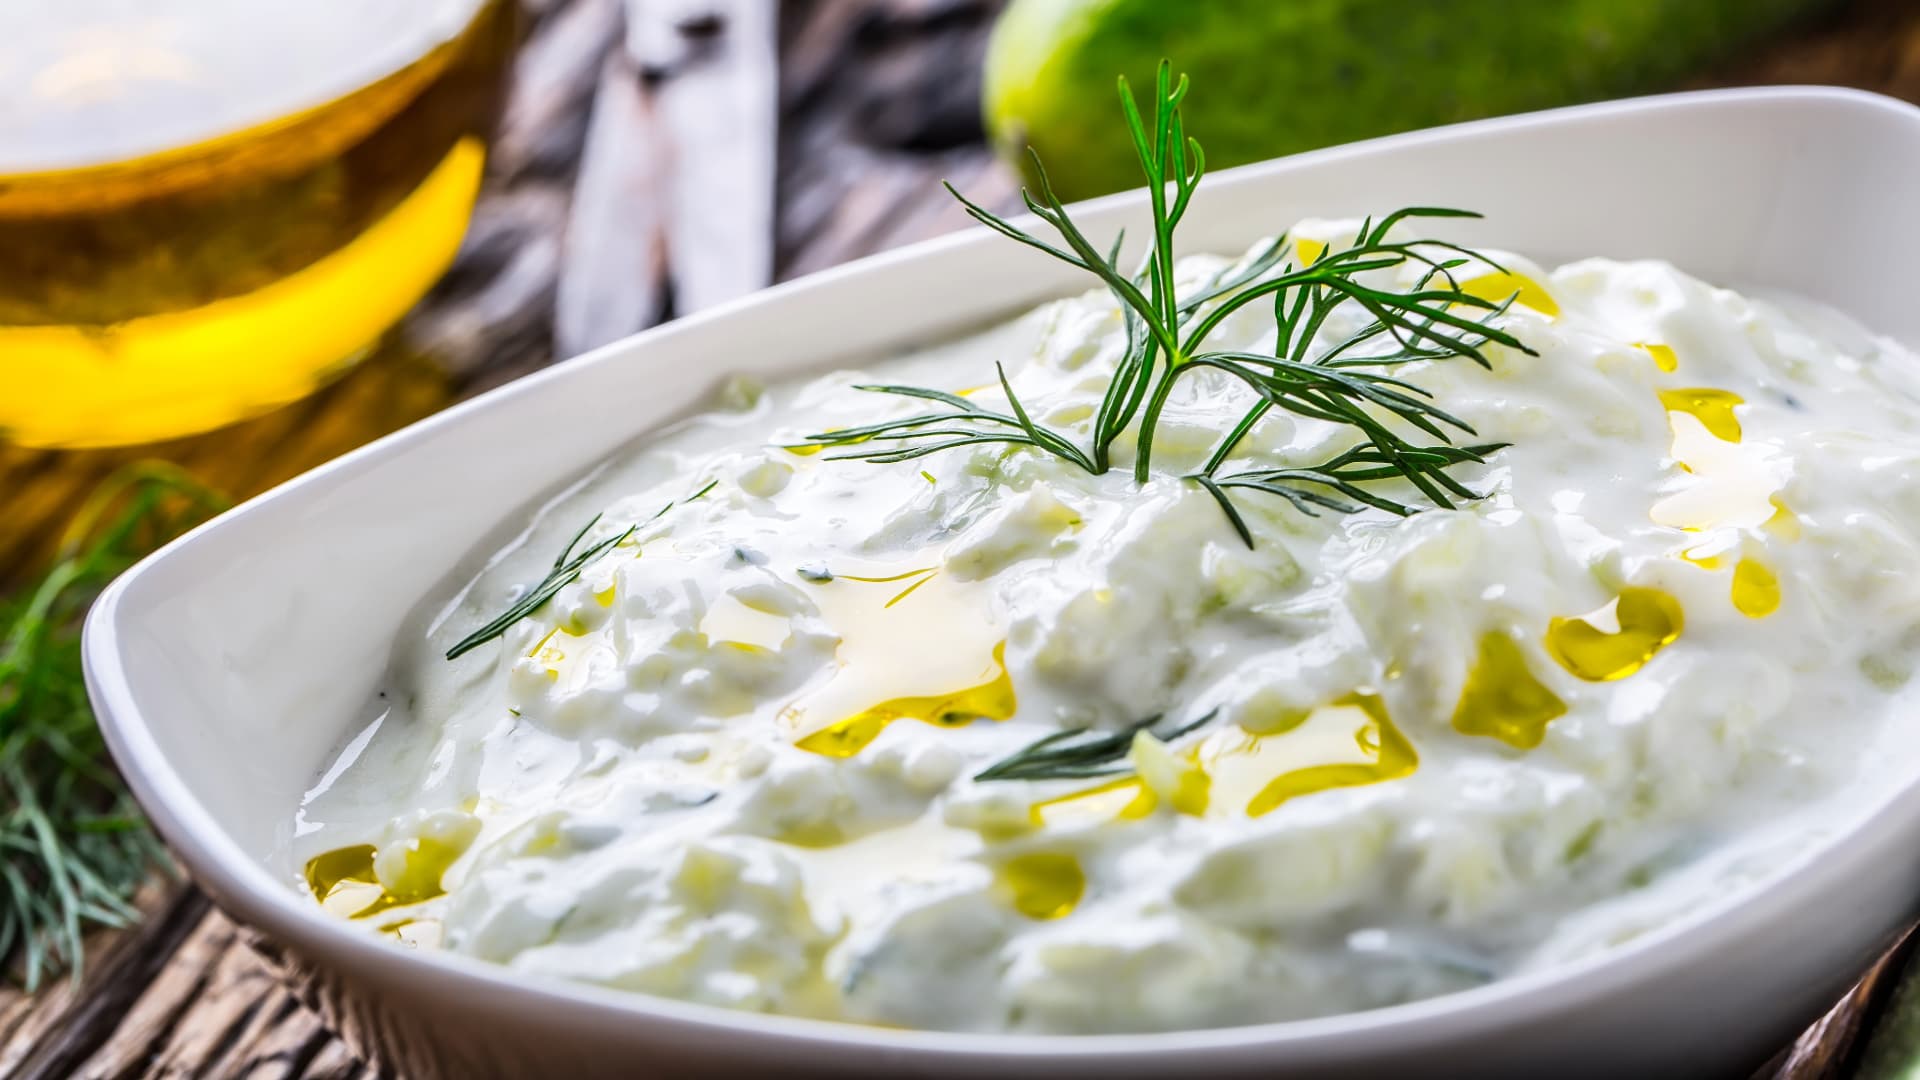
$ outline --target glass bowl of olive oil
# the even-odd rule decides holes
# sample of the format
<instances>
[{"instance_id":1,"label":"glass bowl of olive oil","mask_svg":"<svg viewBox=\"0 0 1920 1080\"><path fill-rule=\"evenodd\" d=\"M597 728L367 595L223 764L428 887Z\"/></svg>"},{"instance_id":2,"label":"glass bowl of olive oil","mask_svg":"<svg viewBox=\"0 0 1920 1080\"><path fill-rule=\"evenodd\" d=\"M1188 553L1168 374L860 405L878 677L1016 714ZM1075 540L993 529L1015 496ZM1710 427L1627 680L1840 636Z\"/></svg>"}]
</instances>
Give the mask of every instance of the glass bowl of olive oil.
<instances>
[{"instance_id":1,"label":"glass bowl of olive oil","mask_svg":"<svg viewBox=\"0 0 1920 1080\"><path fill-rule=\"evenodd\" d=\"M64 0L0 5L0 440L47 448L142 443L204 431L297 399L358 360L428 290L453 259L471 214L515 32L511 0Z\"/></svg>"}]
</instances>

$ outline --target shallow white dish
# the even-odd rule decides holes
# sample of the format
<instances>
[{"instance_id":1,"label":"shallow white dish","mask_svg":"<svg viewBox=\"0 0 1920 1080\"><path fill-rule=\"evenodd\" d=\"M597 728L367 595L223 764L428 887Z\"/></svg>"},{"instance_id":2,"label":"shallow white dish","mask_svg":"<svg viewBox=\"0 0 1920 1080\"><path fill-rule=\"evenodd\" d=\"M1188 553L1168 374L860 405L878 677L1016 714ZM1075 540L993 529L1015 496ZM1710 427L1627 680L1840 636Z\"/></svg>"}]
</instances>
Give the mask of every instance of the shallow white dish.
<instances>
[{"instance_id":1,"label":"shallow white dish","mask_svg":"<svg viewBox=\"0 0 1920 1080\"><path fill-rule=\"evenodd\" d=\"M1744 1075L1825 1008L1920 906L1920 785L1909 782L1856 829L1754 891L1736 894L1595 960L1438 999L1348 1016L1192 1033L1085 1037L973 1036L888 1030L760 1016L522 976L461 957L410 953L327 916L297 889L285 848L298 798L356 721L383 672L395 628L457 559L496 547L504 518L646 430L698 404L723 374L809 371L945 335L1086 285L1071 269L978 229L850 264L620 342L437 415L254 499L147 560L109 587L89 617L84 651L92 696L115 756L145 808L195 876L231 914L273 938L347 1036L385 1053L409 1075L600 1075L753 1069L871 1075L986 1073L1116 1077L1180 1073L1308 1076L1399 1072ZM1183 224L1183 251L1232 251L1297 217L1358 215L1410 204L1478 207L1490 218L1452 231L1454 238L1552 259L1589 255L1664 258L1709 281L1794 291L1837 306L1878 331L1920 344L1920 199L1920 108L1865 93L1780 87L1681 95L1570 109L1415 133L1233 170L1212 177ZM1141 223L1143 196L1136 192L1086 204L1078 218L1095 238Z\"/></svg>"}]
</instances>

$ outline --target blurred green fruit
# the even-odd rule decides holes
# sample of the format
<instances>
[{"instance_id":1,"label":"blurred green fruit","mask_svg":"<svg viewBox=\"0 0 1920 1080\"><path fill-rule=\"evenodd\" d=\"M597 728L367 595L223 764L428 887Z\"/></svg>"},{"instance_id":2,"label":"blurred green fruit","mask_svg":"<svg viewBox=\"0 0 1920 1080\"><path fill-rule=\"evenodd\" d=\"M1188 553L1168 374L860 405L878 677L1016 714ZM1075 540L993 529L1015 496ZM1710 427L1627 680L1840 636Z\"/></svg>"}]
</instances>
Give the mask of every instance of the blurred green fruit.
<instances>
[{"instance_id":1,"label":"blurred green fruit","mask_svg":"<svg viewBox=\"0 0 1920 1080\"><path fill-rule=\"evenodd\" d=\"M1138 186L1143 182L1115 100L1115 76L1124 74L1138 91L1150 93L1155 66L1163 56L1195 83L1184 105L1187 129L1204 145L1210 167L1227 166L1421 127L1667 89L1683 78L1827 0L1013 0L994 29L985 64L984 107L988 131L1003 158L1030 172L1024 149L1034 146L1062 198L1081 198Z\"/></svg>"}]
</instances>

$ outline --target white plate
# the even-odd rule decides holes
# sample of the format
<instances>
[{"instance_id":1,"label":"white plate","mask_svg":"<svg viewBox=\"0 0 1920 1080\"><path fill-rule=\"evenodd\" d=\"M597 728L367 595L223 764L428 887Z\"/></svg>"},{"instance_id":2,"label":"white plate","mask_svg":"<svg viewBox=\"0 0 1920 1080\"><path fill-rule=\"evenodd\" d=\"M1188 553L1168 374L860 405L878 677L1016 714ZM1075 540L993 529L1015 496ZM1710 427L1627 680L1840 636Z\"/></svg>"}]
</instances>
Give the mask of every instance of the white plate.
<instances>
[{"instance_id":1,"label":"white plate","mask_svg":"<svg viewBox=\"0 0 1920 1080\"><path fill-rule=\"evenodd\" d=\"M1053 1077L1260 1073L1295 1077L1389 1071L1740 1072L1761 1062L1830 1003L1920 905L1920 790L1910 783L1858 828L1758 889L1722 898L1689 918L1594 960L1433 1000L1340 1017L1191 1033L1087 1037L974 1036L898 1031L755 1015L527 977L461 957L408 952L325 915L299 891L285 851L297 800L345 735L384 670L394 629L455 561L500 540L504 517L629 440L698 403L726 373L784 376L939 337L1087 285L1073 269L977 229L854 263L628 339L465 403L337 460L224 515L120 577L93 608L84 638L89 685L112 751L142 804L195 876L231 914L280 943L352 1037L402 1058L410 1074L589 1074L755 1067L851 1074L1045 1073ZM1877 330L1920 344L1920 109L1873 95L1830 89L1780 88L1678 95L1549 112L1399 136L1232 170L1210 178L1183 225L1184 251L1234 251L1302 216L1356 215L1411 204L1478 207L1490 217L1454 230L1455 238L1552 259L1586 255L1665 258L1708 280L1792 290L1838 306ZM1143 217L1139 192L1087 203L1079 217L1096 238Z\"/></svg>"}]
</instances>

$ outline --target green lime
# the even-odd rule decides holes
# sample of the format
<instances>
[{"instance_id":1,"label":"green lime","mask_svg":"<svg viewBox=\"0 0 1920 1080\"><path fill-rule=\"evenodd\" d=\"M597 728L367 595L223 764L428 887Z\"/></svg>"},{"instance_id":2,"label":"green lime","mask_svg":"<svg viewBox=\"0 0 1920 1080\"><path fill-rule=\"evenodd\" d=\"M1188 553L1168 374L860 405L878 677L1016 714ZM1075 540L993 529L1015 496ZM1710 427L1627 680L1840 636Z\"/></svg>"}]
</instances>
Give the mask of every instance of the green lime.
<instances>
[{"instance_id":1,"label":"green lime","mask_svg":"<svg viewBox=\"0 0 1920 1080\"><path fill-rule=\"evenodd\" d=\"M1027 169L1024 150L1035 147L1062 198L1080 198L1138 186L1143 182L1115 100L1115 77L1124 74L1139 92L1150 92L1155 65L1166 56L1199 87L1184 104L1186 127L1203 144L1210 167L1233 165L1433 125L1661 90L1827 0L1013 0L994 30L986 59L984 105L988 128L1001 155Z\"/></svg>"}]
</instances>

